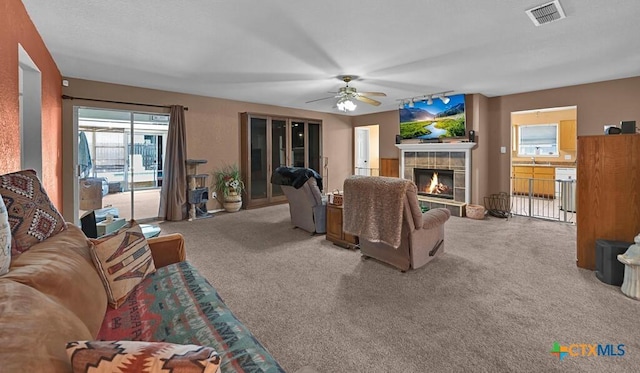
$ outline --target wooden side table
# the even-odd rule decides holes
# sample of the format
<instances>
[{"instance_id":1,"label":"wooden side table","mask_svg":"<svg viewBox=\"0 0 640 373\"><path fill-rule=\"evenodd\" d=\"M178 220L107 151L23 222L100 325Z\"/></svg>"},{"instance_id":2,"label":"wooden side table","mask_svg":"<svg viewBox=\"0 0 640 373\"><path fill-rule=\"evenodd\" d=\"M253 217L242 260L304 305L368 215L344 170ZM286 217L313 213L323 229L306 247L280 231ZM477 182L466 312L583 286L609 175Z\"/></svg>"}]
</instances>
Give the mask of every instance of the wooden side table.
<instances>
[{"instance_id":1,"label":"wooden side table","mask_svg":"<svg viewBox=\"0 0 640 373\"><path fill-rule=\"evenodd\" d=\"M356 249L358 244L358 237L343 232L343 206L339 206L332 204L327 204L327 210L326 215L327 221L326 226L327 230L326 235L326 239L341 247L352 249Z\"/></svg>"}]
</instances>

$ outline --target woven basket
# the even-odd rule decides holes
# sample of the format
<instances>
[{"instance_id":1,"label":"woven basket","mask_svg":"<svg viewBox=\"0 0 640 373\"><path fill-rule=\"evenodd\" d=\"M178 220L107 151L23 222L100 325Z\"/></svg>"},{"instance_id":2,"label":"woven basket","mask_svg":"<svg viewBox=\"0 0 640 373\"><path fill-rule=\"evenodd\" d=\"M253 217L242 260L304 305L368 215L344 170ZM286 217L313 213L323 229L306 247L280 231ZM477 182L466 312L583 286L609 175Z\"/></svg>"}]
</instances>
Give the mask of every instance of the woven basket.
<instances>
[{"instance_id":1,"label":"woven basket","mask_svg":"<svg viewBox=\"0 0 640 373\"><path fill-rule=\"evenodd\" d=\"M481 205L470 204L466 205L466 216L472 219L475 219L480 220L484 219L485 213L485 207Z\"/></svg>"},{"instance_id":2,"label":"woven basket","mask_svg":"<svg viewBox=\"0 0 640 373\"><path fill-rule=\"evenodd\" d=\"M336 189L332 194L333 194L333 200L332 204L334 205L341 206L343 203L343 194L340 193L339 190Z\"/></svg>"}]
</instances>

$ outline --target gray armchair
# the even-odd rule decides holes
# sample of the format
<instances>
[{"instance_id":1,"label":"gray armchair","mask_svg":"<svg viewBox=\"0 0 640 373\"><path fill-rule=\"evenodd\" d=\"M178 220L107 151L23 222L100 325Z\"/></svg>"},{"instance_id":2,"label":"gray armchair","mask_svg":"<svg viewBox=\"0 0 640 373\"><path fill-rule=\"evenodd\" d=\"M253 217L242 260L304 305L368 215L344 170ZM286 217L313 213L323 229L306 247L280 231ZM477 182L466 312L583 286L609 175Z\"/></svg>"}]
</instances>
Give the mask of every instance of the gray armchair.
<instances>
[{"instance_id":1,"label":"gray armchair","mask_svg":"<svg viewBox=\"0 0 640 373\"><path fill-rule=\"evenodd\" d=\"M289 203L291 219L293 225L314 234L316 233L321 234L326 233L326 199L323 199L321 191L322 185L322 178L316 171L307 168L285 167L278 167L274 172L271 178L273 184L280 185Z\"/></svg>"},{"instance_id":2,"label":"gray armchair","mask_svg":"<svg viewBox=\"0 0 640 373\"><path fill-rule=\"evenodd\" d=\"M298 189L292 186L282 185L282 189L287 198L289 204L291 219L293 225L311 233L316 233L321 234L326 233L326 200L323 199L315 178L311 177Z\"/></svg>"},{"instance_id":3,"label":"gray armchair","mask_svg":"<svg viewBox=\"0 0 640 373\"><path fill-rule=\"evenodd\" d=\"M362 256L371 257L389 264L403 271L423 266L444 252L444 223L450 218L450 211L444 208L438 208L422 213L418 202L416 185L411 181L397 178L383 177L351 176L344 181L344 232L359 236L359 244Z\"/></svg>"}]
</instances>

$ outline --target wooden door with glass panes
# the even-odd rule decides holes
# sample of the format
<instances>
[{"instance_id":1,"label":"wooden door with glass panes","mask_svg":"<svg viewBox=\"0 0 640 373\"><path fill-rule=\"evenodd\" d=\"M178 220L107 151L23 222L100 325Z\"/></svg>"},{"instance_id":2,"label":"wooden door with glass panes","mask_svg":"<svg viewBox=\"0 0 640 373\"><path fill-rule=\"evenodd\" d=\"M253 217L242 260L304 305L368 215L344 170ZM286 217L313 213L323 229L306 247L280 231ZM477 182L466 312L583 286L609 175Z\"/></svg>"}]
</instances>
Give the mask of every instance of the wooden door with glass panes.
<instances>
[{"instance_id":1,"label":"wooden door with glass panes","mask_svg":"<svg viewBox=\"0 0 640 373\"><path fill-rule=\"evenodd\" d=\"M243 113L241 117L241 171L246 190L243 206L247 208L259 207L278 203L287 202L280 186L271 184L270 179L273 172L280 166L312 168L322 176L323 172L320 168L322 157L321 122L307 119L295 119L248 113Z\"/></svg>"}]
</instances>

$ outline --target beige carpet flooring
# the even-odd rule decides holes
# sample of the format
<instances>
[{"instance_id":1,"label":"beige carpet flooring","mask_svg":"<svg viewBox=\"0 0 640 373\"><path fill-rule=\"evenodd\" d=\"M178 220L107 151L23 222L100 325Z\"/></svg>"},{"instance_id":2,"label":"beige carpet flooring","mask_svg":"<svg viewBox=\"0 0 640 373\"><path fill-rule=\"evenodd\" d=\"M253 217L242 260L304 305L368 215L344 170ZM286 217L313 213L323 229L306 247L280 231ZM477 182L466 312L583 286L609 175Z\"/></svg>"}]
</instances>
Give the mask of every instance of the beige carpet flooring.
<instances>
[{"instance_id":1,"label":"beige carpet flooring","mask_svg":"<svg viewBox=\"0 0 640 373\"><path fill-rule=\"evenodd\" d=\"M640 361L640 302L625 297L617 287L604 284L595 277L594 272L577 268L575 264L576 226L518 217L509 220L490 218L481 221L453 217L446 223L445 255L419 269L405 274L374 260L362 260L359 252L342 249L325 240L324 235L315 236L291 227L287 204L229 214L224 212L208 219L161 224L164 233L179 232L185 235L188 259L207 277L239 319L243 321L287 371L293 372L306 366L322 372L637 372ZM555 341L561 344L625 344L625 356L566 357L562 362L549 353Z\"/></svg>"}]
</instances>

